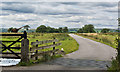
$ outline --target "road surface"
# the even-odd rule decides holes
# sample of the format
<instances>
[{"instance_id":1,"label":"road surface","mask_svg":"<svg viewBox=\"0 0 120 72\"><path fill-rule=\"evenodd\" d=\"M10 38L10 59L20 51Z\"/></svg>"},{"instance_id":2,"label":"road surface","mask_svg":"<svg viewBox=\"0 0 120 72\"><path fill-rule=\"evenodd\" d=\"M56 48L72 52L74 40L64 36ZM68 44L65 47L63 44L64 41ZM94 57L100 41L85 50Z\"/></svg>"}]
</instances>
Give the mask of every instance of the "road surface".
<instances>
[{"instance_id":1,"label":"road surface","mask_svg":"<svg viewBox=\"0 0 120 72\"><path fill-rule=\"evenodd\" d=\"M68 34L72 37L78 42L79 46L79 50L76 51L72 53L68 54L63 57L59 58L56 59L42 64L38 64L33 66L25 67L20 67L22 68L18 67L14 68L15 69L32 70L103 70L107 69L106 65L110 66L110 62L112 57L115 58L116 54L116 50L111 47L101 43L85 38L82 37L77 35L72 34ZM13 68L9 68L7 69L11 69Z\"/></svg>"},{"instance_id":2,"label":"road surface","mask_svg":"<svg viewBox=\"0 0 120 72\"><path fill-rule=\"evenodd\" d=\"M79 50L76 52L72 54L71 53L69 57L79 58L82 59L86 59L99 60L103 60L110 61L112 57L115 58L116 54L116 50L113 48L109 46L95 41L85 38L82 37L77 35L72 34L68 34L75 39L79 44Z\"/></svg>"}]
</instances>

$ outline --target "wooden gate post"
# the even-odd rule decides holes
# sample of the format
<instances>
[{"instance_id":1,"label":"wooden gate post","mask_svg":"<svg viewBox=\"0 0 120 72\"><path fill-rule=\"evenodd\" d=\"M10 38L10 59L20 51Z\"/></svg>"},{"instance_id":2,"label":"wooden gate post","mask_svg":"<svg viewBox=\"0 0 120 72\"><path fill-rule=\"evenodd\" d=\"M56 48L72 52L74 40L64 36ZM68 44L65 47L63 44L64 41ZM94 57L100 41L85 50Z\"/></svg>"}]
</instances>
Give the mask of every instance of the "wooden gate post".
<instances>
[{"instance_id":1,"label":"wooden gate post","mask_svg":"<svg viewBox=\"0 0 120 72\"><path fill-rule=\"evenodd\" d=\"M56 49L55 48L55 47L53 47L53 51ZM54 56L55 54L55 52L53 52L53 54ZM55 42L52 43L55 44ZM55 38L54 39L55 41Z\"/></svg>"},{"instance_id":2,"label":"wooden gate post","mask_svg":"<svg viewBox=\"0 0 120 72\"><path fill-rule=\"evenodd\" d=\"M38 57L39 56L35 57L35 60L39 59L38 58ZM35 53L36 53L37 55L38 51L37 49ZM38 44L35 46L38 47ZM38 40L35 41L38 42Z\"/></svg>"},{"instance_id":3,"label":"wooden gate post","mask_svg":"<svg viewBox=\"0 0 120 72\"><path fill-rule=\"evenodd\" d=\"M24 38L21 42L21 61L24 62L29 62L29 40L27 38L27 34L28 33L24 32Z\"/></svg>"}]
</instances>

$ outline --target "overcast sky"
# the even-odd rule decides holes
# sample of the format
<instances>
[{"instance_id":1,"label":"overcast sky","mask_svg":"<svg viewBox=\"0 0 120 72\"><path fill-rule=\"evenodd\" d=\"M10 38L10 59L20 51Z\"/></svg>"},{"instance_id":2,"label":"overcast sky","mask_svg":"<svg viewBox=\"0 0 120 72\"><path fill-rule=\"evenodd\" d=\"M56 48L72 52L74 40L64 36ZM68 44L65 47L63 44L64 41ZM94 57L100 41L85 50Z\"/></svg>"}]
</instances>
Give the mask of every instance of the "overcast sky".
<instances>
[{"instance_id":1,"label":"overcast sky","mask_svg":"<svg viewBox=\"0 0 120 72\"><path fill-rule=\"evenodd\" d=\"M96 27L94 28L117 28L118 24L117 25L118 9L118 3L116 2L2 2L0 5L0 11L3 11L0 14L0 19L1 19L0 23L2 26L2 28L17 27L17 28L26 25L30 25L31 29L36 28L41 25L44 25L53 27L57 28L60 27L64 27L66 26L70 28L78 28L82 27L87 24L92 24Z\"/></svg>"}]
</instances>

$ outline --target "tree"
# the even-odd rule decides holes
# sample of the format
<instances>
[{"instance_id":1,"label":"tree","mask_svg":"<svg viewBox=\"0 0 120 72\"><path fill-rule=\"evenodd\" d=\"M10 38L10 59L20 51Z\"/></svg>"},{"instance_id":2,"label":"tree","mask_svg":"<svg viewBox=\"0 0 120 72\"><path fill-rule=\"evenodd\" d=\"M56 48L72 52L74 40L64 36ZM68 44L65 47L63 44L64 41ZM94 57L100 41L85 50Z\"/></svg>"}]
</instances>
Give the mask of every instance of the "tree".
<instances>
[{"instance_id":1,"label":"tree","mask_svg":"<svg viewBox=\"0 0 120 72\"><path fill-rule=\"evenodd\" d=\"M55 34L56 33L60 33L59 30L60 29L54 29Z\"/></svg>"},{"instance_id":2,"label":"tree","mask_svg":"<svg viewBox=\"0 0 120 72\"><path fill-rule=\"evenodd\" d=\"M59 33L62 33L63 31L62 27L59 27L58 31L59 29Z\"/></svg>"},{"instance_id":3,"label":"tree","mask_svg":"<svg viewBox=\"0 0 120 72\"><path fill-rule=\"evenodd\" d=\"M48 26L46 29L47 31L47 33L54 33L56 31L55 28L52 28Z\"/></svg>"},{"instance_id":4,"label":"tree","mask_svg":"<svg viewBox=\"0 0 120 72\"><path fill-rule=\"evenodd\" d=\"M94 28L95 27L91 24L87 25L85 25L82 29L84 33L95 33Z\"/></svg>"},{"instance_id":5,"label":"tree","mask_svg":"<svg viewBox=\"0 0 120 72\"><path fill-rule=\"evenodd\" d=\"M8 29L8 32L12 32L13 27L12 27Z\"/></svg>"},{"instance_id":6,"label":"tree","mask_svg":"<svg viewBox=\"0 0 120 72\"><path fill-rule=\"evenodd\" d=\"M42 33L46 33L47 31L47 27L44 25L40 25L42 26L37 27L36 32Z\"/></svg>"},{"instance_id":7,"label":"tree","mask_svg":"<svg viewBox=\"0 0 120 72\"><path fill-rule=\"evenodd\" d=\"M47 29L47 33L51 33L52 28L48 26Z\"/></svg>"},{"instance_id":8,"label":"tree","mask_svg":"<svg viewBox=\"0 0 120 72\"><path fill-rule=\"evenodd\" d=\"M66 27L64 27L63 30L64 33L67 33L68 32L68 28Z\"/></svg>"},{"instance_id":9,"label":"tree","mask_svg":"<svg viewBox=\"0 0 120 72\"><path fill-rule=\"evenodd\" d=\"M110 31L110 29L105 28L101 30L102 33L106 33Z\"/></svg>"},{"instance_id":10,"label":"tree","mask_svg":"<svg viewBox=\"0 0 120 72\"><path fill-rule=\"evenodd\" d=\"M81 28L76 32L79 33L83 33L83 29Z\"/></svg>"},{"instance_id":11,"label":"tree","mask_svg":"<svg viewBox=\"0 0 120 72\"><path fill-rule=\"evenodd\" d=\"M24 28L24 29L29 30L27 29L31 27L29 25L25 25Z\"/></svg>"}]
</instances>

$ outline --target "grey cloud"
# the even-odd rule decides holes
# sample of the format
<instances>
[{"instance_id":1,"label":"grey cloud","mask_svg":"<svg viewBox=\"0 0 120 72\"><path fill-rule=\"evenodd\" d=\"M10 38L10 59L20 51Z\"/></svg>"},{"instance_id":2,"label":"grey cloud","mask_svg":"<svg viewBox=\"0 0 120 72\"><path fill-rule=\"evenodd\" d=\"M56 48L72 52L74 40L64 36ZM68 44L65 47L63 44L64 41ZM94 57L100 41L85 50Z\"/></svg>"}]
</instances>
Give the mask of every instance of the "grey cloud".
<instances>
[{"instance_id":1,"label":"grey cloud","mask_svg":"<svg viewBox=\"0 0 120 72\"><path fill-rule=\"evenodd\" d=\"M117 6L117 2L98 2L100 3L95 3L94 6L98 6L105 7L113 7Z\"/></svg>"},{"instance_id":2,"label":"grey cloud","mask_svg":"<svg viewBox=\"0 0 120 72\"><path fill-rule=\"evenodd\" d=\"M40 24L44 24L48 26L58 27L61 26L76 27L80 27L86 24L90 24L89 23L93 24L98 27L105 26L107 27L108 26L111 24L116 24L117 12L116 12L117 10L113 8L118 4L114 3L89 3L77 2L79 3L73 2L41 2L36 3L34 2L28 2L22 3L24 2L18 3L20 2L16 3L15 2L13 3L3 3L2 9L3 13L1 15L0 13L1 18L3 15L4 19L3 22L7 24L8 23L10 23L12 27L13 26L16 24L21 24L19 25L25 24L29 24L35 28ZM24 16L20 18L22 19L14 19L12 16L12 19L8 18L10 17L9 14L13 14L13 15L15 18L14 14L22 15ZM28 17L30 18L25 19L24 17L25 15L23 14L29 14L37 15L32 18ZM93 17L95 18L85 18L86 16ZM50 22L48 22L44 20L48 20ZM7 26L9 25L6 25L3 27ZM112 19L109 18L113 17L112 18ZM109 8L111 9L106 9ZM78 17L81 16L83 17ZM70 18L71 16L71 20ZM5 16L7 17L4 17ZM72 18L73 17L75 18Z\"/></svg>"},{"instance_id":3,"label":"grey cloud","mask_svg":"<svg viewBox=\"0 0 120 72\"><path fill-rule=\"evenodd\" d=\"M96 13L94 12L88 11L90 12L84 11L84 9L77 8L75 7L78 6L79 8L79 4L75 3L72 3L74 4L72 6L69 6L65 7L66 3L66 1L65 4L61 3L40 3L42 2L38 3L17 3L17 5L14 1L14 3L6 3L8 4L4 3L5 5L6 6L2 7L2 10L6 10L13 11L20 13L20 12L23 13L32 13L43 14L52 15L67 14L84 14L85 15L89 13ZM69 4L69 2L67 3L68 4ZM76 4L76 6L74 5L75 4ZM72 4L71 2L70 3L71 4Z\"/></svg>"},{"instance_id":4,"label":"grey cloud","mask_svg":"<svg viewBox=\"0 0 120 72\"><path fill-rule=\"evenodd\" d=\"M50 12L48 13L39 13L37 14L47 15L69 15L67 14L72 15L82 15L80 14L85 15L85 13L71 13L73 12L65 13L59 13L61 12L56 13L52 12L54 13ZM63 18L65 17L60 17ZM70 16L68 16L68 17L69 17Z\"/></svg>"},{"instance_id":5,"label":"grey cloud","mask_svg":"<svg viewBox=\"0 0 120 72\"><path fill-rule=\"evenodd\" d=\"M77 2L61 2L61 4L70 5L77 5L79 3Z\"/></svg>"},{"instance_id":6,"label":"grey cloud","mask_svg":"<svg viewBox=\"0 0 120 72\"><path fill-rule=\"evenodd\" d=\"M15 11L15 12L26 13L33 13L35 9L31 6L30 5L20 4L13 4L9 5L6 5L2 7L2 10Z\"/></svg>"},{"instance_id":7,"label":"grey cloud","mask_svg":"<svg viewBox=\"0 0 120 72\"><path fill-rule=\"evenodd\" d=\"M104 10L104 11L113 13L117 13L119 11L115 10Z\"/></svg>"},{"instance_id":8,"label":"grey cloud","mask_svg":"<svg viewBox=\"0 0 120 72\"><path fill-rule=\"evenodd\" d=\"M36 21L32 19L28 19L26 20L17 20L15 21L20 21L21 23L21 21L25 22L30 21Z\"/></svg>"},{"instance_id":9,"label":"grey cloud","mask_svg":"<svg viewBox=\"0 0 120 72\"><path fill-rule=\"evenodd\" d=\"M0 3L10 5L15 4L23 4L23 2L2 2Z\"/></svg>"},{"instance_id":10,"label":"grey cloud","mask_svg":"<svg viewBox=\"0 0 120 72\"><path fill-rule=\"evenodd\" d=\"M0 16L6 16L10 14L8 14L0 14Z\"/></svg>"},{"instance_id":11,"label":"grey cloud","mask_svg":"<svg viewBox=\"0 0 120 72\"><path fill-rule=\"evenodd\" d=\"M71 21L64 21L67 22L79 23L81 21L76 21L78 20L74 21L70 20Z\"/></svg>"}]
</instances>

